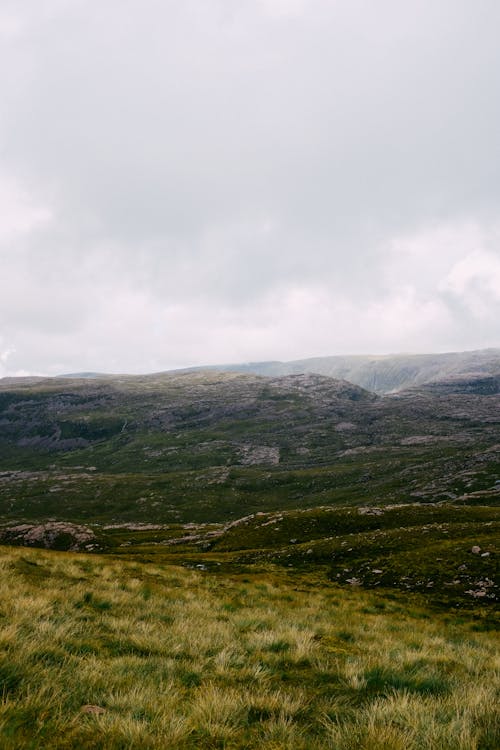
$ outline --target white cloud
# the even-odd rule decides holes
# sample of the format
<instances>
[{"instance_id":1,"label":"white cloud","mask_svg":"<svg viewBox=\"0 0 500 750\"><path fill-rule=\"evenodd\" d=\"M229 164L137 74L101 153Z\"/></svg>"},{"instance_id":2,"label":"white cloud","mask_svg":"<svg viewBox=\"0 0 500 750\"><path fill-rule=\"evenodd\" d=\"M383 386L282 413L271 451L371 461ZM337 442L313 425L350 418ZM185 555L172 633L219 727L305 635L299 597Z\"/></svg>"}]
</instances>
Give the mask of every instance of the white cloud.
<instances>
[{"instance_id":1,"label":"white cloud","mask_svg":"<svg viewBox=\"0 0 500 750\"><path fill-rule=\"evenodd\" d=\"M440 285L441 290L460 301L471 313L475 317L481 320L489 319L498 321L500 313L500 247L498 253L494 254L481 249L473 251L454 264L449 273Z\"/></svg>"},{"instance_id":2,"label":"white cloud","mask_svg":"<svg viewBox=\"0 0 500 750\"><path fill-rule=\"evenodd\" d=\"M13 371L104 370L147 370L198 363L369 351L426 350L497 345L500 184L493 168L500 158L500 103L491 93L500 86L499 7L493 0L421 2L411 8L395 1L342 3L317 0L222 1L104 0L91 9L83 0L5 0L0 13L0 169L0 333L14 351L3 365Z\"/></svg>"},{"instance_id":3,"label":"white cloud","mask_svg":"<svg viewBox=\"0 0 500 750\"><path fill-rule=\"evenodd\" d=\"M18 237L26 234L49 223L53 217L49 207L39 204L33 196L16 181L0 177L0 251L9 243L18 239Z\"/></svg>"},{"instance_id":4,"label":"white cloud","mask_svg":"<svg viewBox=\"0 0 500 750\"><path fill-rule=\"evenodd\" d=\"M10 356L16 352L13 348L8 346L6 341L0 335L0 377L2 377L8 373L8 361Z\"/></svg>"},{"instance_id":5,"label":"white cloud","mask_svg":"<svg viewBox=\"0 0 500 750\"><path fill-rule=\"evenodd\" d=\"M271 15L279 18L300 16L310 4L310 0L259 0L259 4Z\"/></svg>"}]
</instances>

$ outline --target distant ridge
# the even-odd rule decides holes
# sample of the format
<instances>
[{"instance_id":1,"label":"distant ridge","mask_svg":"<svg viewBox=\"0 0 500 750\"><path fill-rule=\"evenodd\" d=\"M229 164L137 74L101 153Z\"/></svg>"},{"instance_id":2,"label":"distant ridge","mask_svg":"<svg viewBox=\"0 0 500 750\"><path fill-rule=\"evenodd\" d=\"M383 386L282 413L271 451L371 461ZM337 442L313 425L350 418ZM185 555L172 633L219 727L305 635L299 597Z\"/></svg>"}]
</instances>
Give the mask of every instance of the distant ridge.
<instances>
[{"instance_id":1,"label":"distant ridge","mask_svg":"<svg viewBox=\"0 0 500 750\"><path fill-rule=\"evenodd\" d=\"M285 361L276 360L209 365L172 369L164 372L178 374L194 372L212 371L252 374L268 377L277 377L302 374L316 374L346 381L378 394L391 393L431 384L446 383L448 389L460 389L460 384L466 385L469 381L473 385L483 378L500 378L500 347L480 350L431 354L348 355L337 355ZM88 371L84 372L62 374L56 377L63 379L107 379L113 377L128 377L125 373L121 375Z\"/></svg>"},{"instance_id":2,"label":"distant ridge","mask_svg":"<svg viewBox=\"0 0 500 750\"><path fill-rule=\"evenodd\" d=\"M79 372L77 373L69 373L61 374L57 376L58 378L71 379L95 379L100 378L111 377L105 373L93 372Z\"/></svg>"},{"instance_id":3,"label":"distant ridge","mask_svg":"<svg viewBox=\"0 0 500 750\"><path fill-rule=\"evenodd\" d=\"M492 348L482 350L433 354L343 355L310 358L283 362L279 361L255 362L188 368L179 371L215 370L229 372L249 373L273 377L304 373L314 373L348 381L363 388L380 394L399 391L430 383L460 379L475 379L487 376L495 376L500 374L500 349Z\"/></svg>"}]
</instances>

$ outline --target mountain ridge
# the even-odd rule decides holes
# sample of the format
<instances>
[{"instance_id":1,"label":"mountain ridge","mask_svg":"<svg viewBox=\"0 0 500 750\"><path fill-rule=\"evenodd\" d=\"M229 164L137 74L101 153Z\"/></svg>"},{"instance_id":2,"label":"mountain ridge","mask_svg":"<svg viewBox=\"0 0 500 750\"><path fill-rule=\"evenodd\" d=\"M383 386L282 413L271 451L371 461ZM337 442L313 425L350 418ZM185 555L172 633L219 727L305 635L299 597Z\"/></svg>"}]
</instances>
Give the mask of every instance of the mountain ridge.
<instances>
[{"instance_id":1,"label":"mountain ridge","mask_svg":"<svg viewBox=\"0 0 500 750\"><path fill-rule=\"evenodd\" d=\"M251 373L266 376L281 376L309 372L345 380L376 393L386 393L399 391L428 383L455 378L472 378L484 375L500 375L500 349L490 347L489 349L429 354L345 355L337 355L282 361L253 362L180 369L176 372L186 372L200 370L210 370Z\"/></svg>"},{"instance_id":2,"label":"mountain ridge","mask_svg":"<svg viewBox=\"0 0 500 750\"><path fill-rule=\"evenodd\" d=\"M500 348L488 348L478 350L438 353L362 355L335 355L305 358L287 361L273 360L193 366L165 370L148 374L155 376L196 372L229 372L253 374L265 377L276 377L311 373L347 381L378 394L391 393L442 381L463 380L500 376ZM123 377L145 377L148 373L135 375L123 373L110 373L84 371L54 376L63 379L77 379L102 380ZM0 379L0 383L28 380L43 380L44 376L26 376L18 379L11 377Z\"/></svg>"}]
</instances>

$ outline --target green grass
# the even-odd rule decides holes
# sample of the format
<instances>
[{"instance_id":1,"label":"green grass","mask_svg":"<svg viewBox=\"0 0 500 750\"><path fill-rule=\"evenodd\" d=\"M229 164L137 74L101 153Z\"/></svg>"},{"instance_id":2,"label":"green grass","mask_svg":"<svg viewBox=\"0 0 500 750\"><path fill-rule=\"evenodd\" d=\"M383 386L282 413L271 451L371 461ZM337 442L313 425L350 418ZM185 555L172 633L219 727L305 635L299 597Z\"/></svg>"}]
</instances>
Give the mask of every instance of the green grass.
<instances>
[{"instance_id":1,"label":"green grass","mask_svg":"<svg viewBox=\"0 0 500 750\"><path fill-rule=\"evenodd\" d=\"M492 610L498 599L498 547L500 512L496 507L454 505L448 504L405 504L387 507L331 507L253 514L229 525L170 525L157 530L116 528L97 532L104 548L117 554L144 560L159 560L228 571L270 563L302 571L321 569L333 580L340 584L414 592L419 591L432 603L447 607L475 609L479 606Z\"/></svg>"},{"instance_id":2,"label":"green grass","mask_svg":"<svg viewBox=\"0 0 500 750\"><path fill-rule=\"evenodd\" d=\"M0 548L0 746L6 750L120 749L287 748L300 750L380 748L387 750L496 750L500 741L497 701L500 688L496 634L477 630L475 618L430 610L409 595L404 606L380 592L342 589L316 573L287 572L275 567L238 574L201 573L167 565L35 550Z\"/></svg>"}]
</instances>

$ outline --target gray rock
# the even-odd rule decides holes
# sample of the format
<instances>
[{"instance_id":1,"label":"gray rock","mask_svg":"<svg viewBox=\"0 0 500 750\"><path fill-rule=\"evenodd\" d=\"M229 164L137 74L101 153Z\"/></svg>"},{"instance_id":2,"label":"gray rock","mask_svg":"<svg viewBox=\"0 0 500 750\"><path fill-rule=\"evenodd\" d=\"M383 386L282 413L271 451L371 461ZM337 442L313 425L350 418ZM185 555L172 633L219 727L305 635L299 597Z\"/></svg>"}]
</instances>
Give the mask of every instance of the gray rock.
<instances>
[{"instance_id":1,"label":"gray rock","mask_svg":"<svg viewBox=\"0 0 500 750\"><path fill-rule=\"evenodd\" d=\"M6 526L0 529L0 542L24 546L40 547L48 549L52 549L76 551L89 548L91 544L95 547L96 538L94 532L87 527L67 522L60 522L50 521L42 524L21 524L10 526Z\"/></svg>"}]
</instances>

